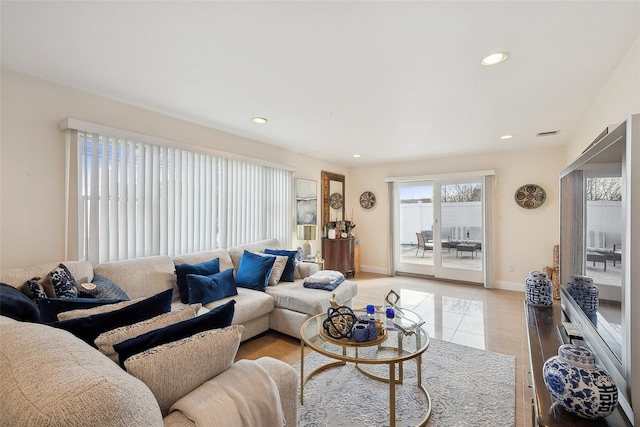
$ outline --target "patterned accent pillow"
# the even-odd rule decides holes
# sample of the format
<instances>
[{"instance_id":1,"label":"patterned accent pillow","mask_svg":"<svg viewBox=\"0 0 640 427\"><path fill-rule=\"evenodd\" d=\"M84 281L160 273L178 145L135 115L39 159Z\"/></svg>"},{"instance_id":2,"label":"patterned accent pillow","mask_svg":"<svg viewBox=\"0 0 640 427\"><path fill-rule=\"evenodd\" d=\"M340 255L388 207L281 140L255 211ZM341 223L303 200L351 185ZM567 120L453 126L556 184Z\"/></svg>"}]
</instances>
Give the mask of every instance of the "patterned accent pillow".
<instances>
[{"instance_id":1,"label":"patterned accent pillow","mask_svg":"<svg viewBox=\"0 0 640 427\"><path fill-rule=\"evenodd\" d=\"M74 278L65 265L61 263L59 266L50 273L51 277L51 281L57 298L76 298L78 294L77 284Z\"/></svg>"},{"instance_id":2,"label":"patterned accent pillow","mask_svg":"<svg viewBox=\"0 0 640 427\"><path fill-rule=\"evenodd\" d=\"M201 307L201 304L194 304L190 306L154 317L150 319L104 332L97 337L94 342L99 351L106 355L115 362L119 363L118 355L113 346L128 339L133 338L142 334L165 327L166 326L194 318Z\"/></svg>"},{"instance_id":3,"label":"patterned accent pillow","mask_svg":"<svg viewBox=\"0 0 640 427\"><path fill-rule=\"evenodd\" d=\"M90 284L95 286L89 286L85 283L80 284L78 287L81 296L86 297L90 297L102 299L106 299L107 298L112 299L129 300L129 296L115 283L105 276L99 275L95 275Z\"/></svg>"},{"instance_id":4,"label":"patterned accent pillow","mask_svg":"<svg viewBox=\"0 0 640 427\"><path fill-rule=\"evenodd\" d=\"M44 289L40 282L41 278L39 277L35 277L28 280L27 283L30 291L34 299L37 305L41 299L47 297Z\"/></svg>"},{"instance_id":5,"label":"patterned accent pillow","mask_svg":"<svg viewBox=\"0 0 640 427\"><path fill-rule=\"evenodd\" d=\"M228 369L233 363L234 358L238 349L243 329L243 325L235 325L224 328L206 331L175 341L152 348L129 358L124 362L127 372L139 379L146 384L155 396L164 417L173 403L205 382Z\"/></svg>"}]
</instances>

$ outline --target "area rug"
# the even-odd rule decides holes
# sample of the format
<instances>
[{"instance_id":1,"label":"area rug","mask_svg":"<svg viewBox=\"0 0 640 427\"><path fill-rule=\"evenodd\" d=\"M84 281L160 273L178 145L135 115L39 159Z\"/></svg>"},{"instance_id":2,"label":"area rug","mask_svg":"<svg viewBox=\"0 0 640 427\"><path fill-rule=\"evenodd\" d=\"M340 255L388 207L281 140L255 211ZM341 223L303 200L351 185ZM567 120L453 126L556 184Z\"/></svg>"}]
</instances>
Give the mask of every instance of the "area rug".
<instances>
[{"instance_id":1,"label":"area rug","mask_svg":"<svg viewBox=\"0 0 640 427\"><path fill-rule=\"evenodd\" d=\"M484 426L515 426L515 357L432 339L428 349L423 355L422 370L422 381L431 396L431 413L427 426L431 427ZM304 405L298 404L297 427L342 426L389 426L389 384L370 379L358 371L352 363L336 367L318 373L304 385ZM416 361L404 362L404 384L396 386L396 425L404 427L415 426L426 416L427 406L425 396L416 386ZM313 351L305 357L305 376L315 368L332 360ZM369 370L381 375L388 374L388 365L367 365ZM294 367L299 377L301 364L297 363Z\"/></svg>"}]
</instances>

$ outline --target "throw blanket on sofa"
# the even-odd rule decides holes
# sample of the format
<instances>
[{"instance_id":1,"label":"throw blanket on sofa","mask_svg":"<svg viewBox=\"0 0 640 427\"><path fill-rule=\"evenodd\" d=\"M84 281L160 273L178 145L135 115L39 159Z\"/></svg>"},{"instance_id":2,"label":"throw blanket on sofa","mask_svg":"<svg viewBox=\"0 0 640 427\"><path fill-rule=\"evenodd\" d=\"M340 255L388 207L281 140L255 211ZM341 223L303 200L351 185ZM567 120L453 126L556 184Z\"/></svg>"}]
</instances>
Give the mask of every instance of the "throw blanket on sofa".
<instances>
[{"instance_id":1,"label":"throw blanket on sofa","mask_svg":"<svg viewBox=\"0 0 640 427\"><path fill-rule=\"evenodd\" d=\"M345 279L344 275L340 272L331 270L321 270L306 278L304 280L303 286L307 288L320 289L330 291L334 290L337 286L341 284Z\"/></svg>"},{"instance_id":2,"label":"throw blanket on sofa","mask_svg":"<svg viewBox=\"0 0 640 427\"><path fill-rule=\"evenodd\" d=\"M169 412L178 410L195 423L197 427L214 427L243 426L248 427L271 426L284 426L284 417L280 397L277 387L264 368L255 362L246 360L239 360L223 373L208 381L173 404Z\"/></svg>"}]
</instances>

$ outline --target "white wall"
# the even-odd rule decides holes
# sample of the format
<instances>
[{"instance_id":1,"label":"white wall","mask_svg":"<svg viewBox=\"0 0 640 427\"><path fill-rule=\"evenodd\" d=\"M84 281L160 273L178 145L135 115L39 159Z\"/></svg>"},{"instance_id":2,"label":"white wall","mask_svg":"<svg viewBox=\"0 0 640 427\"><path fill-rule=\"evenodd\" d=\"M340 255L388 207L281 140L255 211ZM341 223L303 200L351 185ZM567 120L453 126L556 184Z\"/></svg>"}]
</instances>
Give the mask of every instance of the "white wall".
<instances>
[{"instance_id":1,"label":"white wall","mask_svg":"<svg viewBox=\"0 0 640 427\"><path fill-rule=\"evenodd\" d=\"M608 82L603 88L588 111L567 147L566 159L568 164L580 155L585 148L608 126L620 124L631 115L640 112L640 37L639 37L614 71Z\"/></svg>"},{"instance_id":2,"label":"white wall","mask_svg":"<svg viewBox=\"0 0 640 427\"><path fill-rule=\"evenodd\" d=\"M70 117L195 145L204 146L297 167L296 177L315 180L320 197L320 171L324 169L336 173L345 174L347 169L268 145L104 98L3 69L1 73L1 101L0 194L0 268L19 267L64 259L65 219L64 201L65 163L65 135L59 128L59 122L66 117ZM293 246L302 245L301 241L293 240Z\"/></svg>"}]
</instances>

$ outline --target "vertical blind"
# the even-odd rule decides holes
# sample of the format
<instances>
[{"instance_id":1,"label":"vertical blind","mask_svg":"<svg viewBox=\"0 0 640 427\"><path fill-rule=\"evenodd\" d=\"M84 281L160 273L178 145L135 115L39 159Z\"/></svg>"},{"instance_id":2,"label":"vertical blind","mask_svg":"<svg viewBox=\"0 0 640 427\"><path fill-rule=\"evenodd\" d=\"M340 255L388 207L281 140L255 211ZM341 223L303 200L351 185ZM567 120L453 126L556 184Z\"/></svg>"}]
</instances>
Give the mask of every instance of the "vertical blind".
<instances>
[{"instance_id":1,"label":"vertical blind","mask_svg":"<svg viewBox=\"0 0 640 427\"><path fill-rule=\"evenodd\" d=\"M233 246L267 238L276 238L285 245L289 244L292 233L292 191L293 173L287 170L175 148L90 132L74 131L78 157L78 230L79 258L98 263L152 255L175 255L192 252Z\"/></svg>"}]
</instances>

